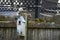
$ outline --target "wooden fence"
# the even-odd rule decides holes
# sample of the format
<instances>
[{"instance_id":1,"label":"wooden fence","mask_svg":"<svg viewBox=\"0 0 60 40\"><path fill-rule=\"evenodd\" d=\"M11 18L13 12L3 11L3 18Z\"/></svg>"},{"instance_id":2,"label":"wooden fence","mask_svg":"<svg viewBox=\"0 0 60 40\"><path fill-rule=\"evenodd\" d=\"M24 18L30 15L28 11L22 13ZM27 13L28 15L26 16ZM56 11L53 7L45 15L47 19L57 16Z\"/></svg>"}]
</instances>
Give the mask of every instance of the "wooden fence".
<instances>
[{"instance_id":1,"label":"wooden fence","mask_svg":"<svg viewBox=\"0 0 60 40\"><path fill-rule=\"evenodd\" d=\"M53 27L50 28L50 27L49 28L43 28L43 27L29 27L27 28L27 40L60 40L60 28L57 27L57 28L53 28ZM9 27L7 27L9 24L5 24L5 26L4 26L4 23L3 26L0 27L0 40L24 40L24 37L22 37L20 38L19 36L16 35L17 32L16 32L16 27L13 26L12 27L9 26ZM11 23L10 25L12 25ZM1 23L2 26L2 23ZM6 25L7 25L7 26ZM4 26L4 27L3 26Z\"/></svg>"},{"instance_id":2,"label":"wooden fence","mask_svg":"<svg viewBox=\"0 0 60 40\"><path fill-rule=\"evenodd\" d=\"M60 40L60 28L56 27L58 28L52 28L54 27L49 28L37 27L28 27L27 31L28 29L27 34L27 40Z\"/></svg>"},{"instance_id":3,"label":"wooden fence","mask_svg":"<svg viewBox=\"0 0 60 40\"><path fill-rule=\"evenodd\" d=\"M0 28L0 40L16 40L16 28Z\"/></svg>"},{"instance_id":4,"label":"wooden fence","mask_svg":"<svg viewBox=\"0 0 60 40\"><path fill-rule=\"evenodd\" d=\"M31 26L29 27L27 27L27 40L60 40L60 27L59 26L55 27L45 27L47 26L43 27L37 26L39 27L33 26L34 27ZM17 34L16 29L16 24L12 23L5 24L7 23L4 24L0 23L1 24L0 27L0 40L24 40L24 37L19 38L21 37L19 36L17 36L17 35L16 32ZM13 26L11 26L12 24ZM13 24L14 24L15 25L13 25ZM10 26L9 27L9 25L10 25ZM8 27L7 28L7 26L8 26Z\"/></svg>"},{"instance_id":5,"label":"wooden fence","mask_svg":"<svg viewBox=\"0 0 60 40\"><path fill-rule=\"evenodd\" d=\"M0 40L24 40L23 36L19 37L21 36L17 36L16 27L16 23L12 22L8 23L0 23Z\"/></svg>"}]
</instances>

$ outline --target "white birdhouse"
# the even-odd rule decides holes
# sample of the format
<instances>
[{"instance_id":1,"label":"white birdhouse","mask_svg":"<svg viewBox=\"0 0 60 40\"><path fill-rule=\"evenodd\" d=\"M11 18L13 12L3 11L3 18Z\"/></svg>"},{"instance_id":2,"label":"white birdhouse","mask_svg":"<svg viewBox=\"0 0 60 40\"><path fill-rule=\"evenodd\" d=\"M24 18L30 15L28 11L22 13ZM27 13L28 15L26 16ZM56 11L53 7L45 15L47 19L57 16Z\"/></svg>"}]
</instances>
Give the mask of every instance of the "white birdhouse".
<instances>
[{"instance_id":1,"label":"white birdhouse","mask_svg":"<svg viewBox=\"0 0 60 40\"><path fill-rule=\"evenodd\" d=\"M25 22L26 22L23 16L20 16L17 20L17 31L18 35L23 35L24 37L25 33L24 35L25 30L24 32L25 26Z\"/></svg>"},{"instance_id":2,"label":"white birdhouse","mask_svg":"<svg viewBox=\"0 0 60 40\"><path fill-rule=\"evenodd\" d=\"M24 36L24 40L26 40L27 36L26 34L27 32L27 15L28 11L26 10L22 10L24 11L20 11L19 14L22 16L18 17L17 22L17 30L18 36Z\"/></svg>"}]
</instances>

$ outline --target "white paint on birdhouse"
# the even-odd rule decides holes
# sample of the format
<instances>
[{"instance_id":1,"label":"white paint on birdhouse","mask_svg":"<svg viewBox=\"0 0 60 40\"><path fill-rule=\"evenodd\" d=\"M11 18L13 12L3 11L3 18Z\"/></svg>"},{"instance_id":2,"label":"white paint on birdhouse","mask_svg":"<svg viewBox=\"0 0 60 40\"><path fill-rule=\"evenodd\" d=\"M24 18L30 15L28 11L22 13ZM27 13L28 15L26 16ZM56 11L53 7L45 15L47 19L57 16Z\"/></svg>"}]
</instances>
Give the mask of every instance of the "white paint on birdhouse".
<instances>
[{"instance_id":1,"label":"white paint on birdhouse","mask_svg":"<svg viewBox=\"0 0 60 40\"><path fill-rule=\"evenodd\" d=\"M23 35L24 37L25 33L24 35L25 30L24 32L25 28L25 22L26 22L23 16L20 16L17 20L17 31L18 35Z\"/></svg>"}]
</instances>

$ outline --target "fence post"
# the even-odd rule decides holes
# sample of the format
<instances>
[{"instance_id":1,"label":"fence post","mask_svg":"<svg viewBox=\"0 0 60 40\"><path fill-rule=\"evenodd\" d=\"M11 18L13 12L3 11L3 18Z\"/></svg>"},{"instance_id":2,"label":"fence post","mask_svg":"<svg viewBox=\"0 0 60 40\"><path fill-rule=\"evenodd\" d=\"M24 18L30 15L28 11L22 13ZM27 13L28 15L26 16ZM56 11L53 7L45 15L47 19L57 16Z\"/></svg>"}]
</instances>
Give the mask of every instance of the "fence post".
<instances>
[{"instance_id":1,"label":"fence post","mask_svg":"<svg viewBox=\"0 0 60 40\"><path fill-rule=\"evenodd\" d=\"M25 23L25 27L24 27L22 32L22 36L24 36L24 40L27 40L27 17L28 11L25 11L25 10L21 12L23 17L24 17L26 22Z\"/></svg>"},{"instance_id":2,"label":"fence post","mask_svg":"<svg viewBox=\"0 0 60 40\"><path fill-rule=\"evenodd\" d=\"M26 25L25 30L25 36L24 40L27 40L27 13L23 13L25 14L25 21L26 19L25 27Z\"/></svg>"}]
</instances>

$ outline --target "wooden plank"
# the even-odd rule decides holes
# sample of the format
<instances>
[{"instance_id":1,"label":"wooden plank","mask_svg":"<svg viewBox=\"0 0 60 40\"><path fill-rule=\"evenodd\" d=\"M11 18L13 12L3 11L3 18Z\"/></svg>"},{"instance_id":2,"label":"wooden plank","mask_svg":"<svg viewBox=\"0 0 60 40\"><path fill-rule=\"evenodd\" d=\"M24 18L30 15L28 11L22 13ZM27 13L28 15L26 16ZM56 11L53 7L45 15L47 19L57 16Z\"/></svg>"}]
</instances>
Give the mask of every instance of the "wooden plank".
<instances>
[{"instance_id":1,"label":"wooden plank","mask_svg":"<svg viewBox=\"0 0 60 40\"><path fill-rule=\"evenodd\" d=\"M31 32L30 36L31 34L31 40L34 40L34 32L36 32L32 29L29 30L31 30L30 34Z\"/></svg>"},{"instance_id":2,"label":"wooden plank","mask_svg":"<svg viewBox=\"0 0 60 40\"><path fill-rule=\"evenodd\" d=\"M29 29L60 29L60 27L26 27Z\"/></svg>"},{"instance_id":3,"label":"wooden plank","mask_svg":"<svg viewBox=\"0 0 60 40\"><path fill-rule=\"evenodd\" d=\"M0 27L16 27L16 22L11 22L9 23L0 23Z\"/></svg>"},{"instance_id":4,"label":"wooden plank","mask_svg":"<svg viewBox=\"0 0 60 40\"><path fill-rule=\"evenodd\" d=\"M27 40L31 40L31 31L32 30L28 29L28 33L27 36L28 34Z\"/></svg>"},{"instance_id":5,"label":"wooden plank","mask_svg":"<svg viewBox=\"0 0 60 40\"><path fill-rule=\"evenodd\" d=\"M11 21L0 21L0 23L9 23L13 21Z\"/></svg>"},{"instance_id":6,"label":"wooden plank","mask_svg":"<svg viewBox=\"0 0 60 40\"><path fill-rule=\"evenodd\" d=\"M3 40L3 29L0 28L0 40Z\"/></svg>"}]
</instances>

